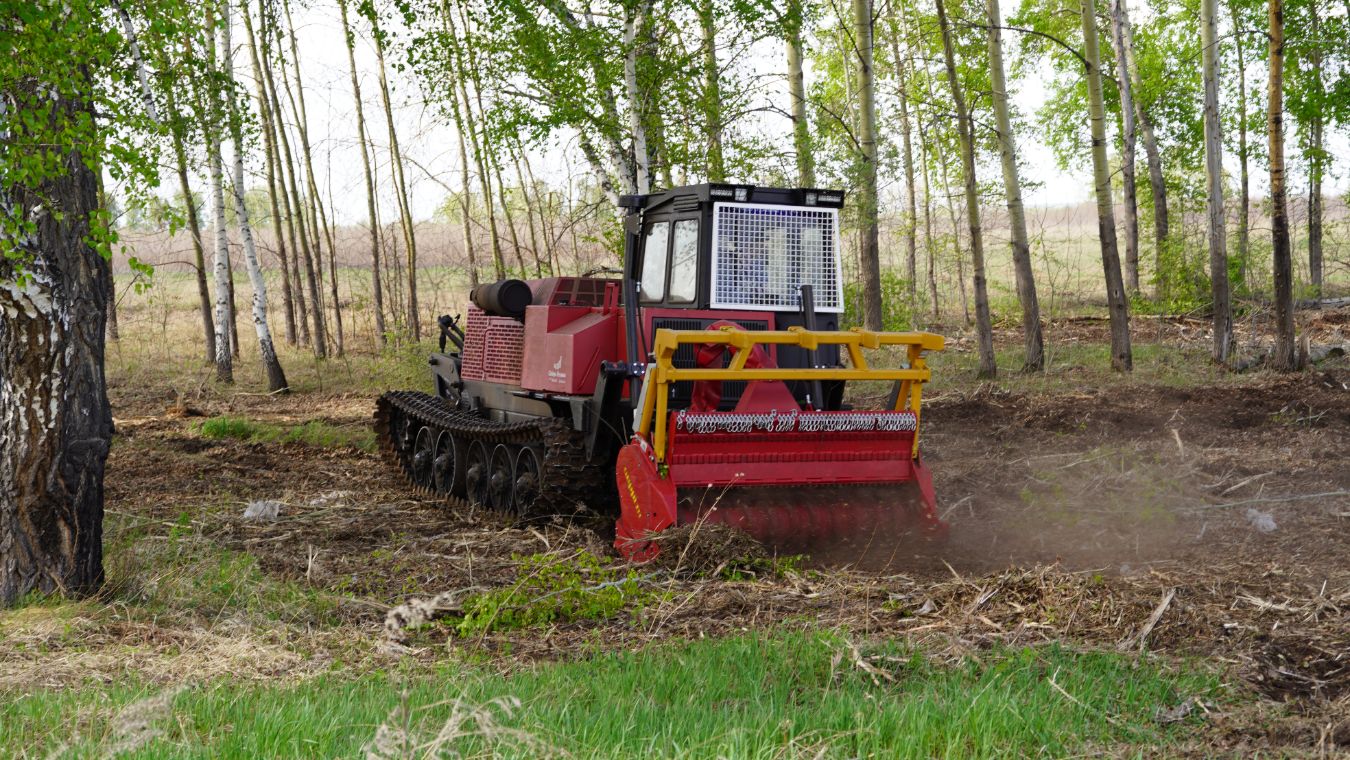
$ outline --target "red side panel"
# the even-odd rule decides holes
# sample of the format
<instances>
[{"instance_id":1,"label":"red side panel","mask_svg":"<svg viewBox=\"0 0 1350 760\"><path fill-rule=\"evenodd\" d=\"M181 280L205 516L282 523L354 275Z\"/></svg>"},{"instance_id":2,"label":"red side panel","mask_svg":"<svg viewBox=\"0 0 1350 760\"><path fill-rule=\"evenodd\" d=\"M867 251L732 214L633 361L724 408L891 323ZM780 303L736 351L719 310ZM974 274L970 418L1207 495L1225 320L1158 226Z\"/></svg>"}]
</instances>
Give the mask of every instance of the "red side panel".
<instances>
[{"instance_id":1,"label":"red side panel","mask_svg":"<svg viewBox=\"0 0 1350 760\"><path fill-rule=\"evenodd\" d=\"M525 324L525 352L521 384L524 389L557 393L586 395L594 392L601 361L618 359L615 351L619 313L585 307L549 306L532 306L527 309Z\"/></svg>"}]
</instances>

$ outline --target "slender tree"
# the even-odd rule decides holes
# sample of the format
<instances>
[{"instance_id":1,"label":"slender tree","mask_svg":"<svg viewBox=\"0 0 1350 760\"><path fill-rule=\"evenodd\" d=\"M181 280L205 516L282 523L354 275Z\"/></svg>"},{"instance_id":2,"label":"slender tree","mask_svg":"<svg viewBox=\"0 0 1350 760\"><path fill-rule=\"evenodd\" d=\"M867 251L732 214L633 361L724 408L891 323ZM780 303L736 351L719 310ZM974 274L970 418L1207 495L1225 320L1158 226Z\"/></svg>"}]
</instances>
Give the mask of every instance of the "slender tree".
<instances>
[{"instance_id":1,"label":"slender tree","mask_svg":"<svg viewBox=\"0 0 1350 760\"><path fill-rule=\"evenodd\" d=\"M1326 172L1325 141L1325 112L1328 106L1323 78L1323 41L1320 35L1321 15L1323 11L1314 0L1309 15L1309 30L1310 42L1306 56L1309 96L1313 107L1307 109L1305 151L1308 167L1308 252L1310 285L1315 298L1322 293L1324 261L1323 183ZM1345 10L1350 14L1350 5Z\"/></svg>"},{"instance_id":2,"label":"slender tree","mask_svg":"<svg viewBox=\"0 0 1350 760\"><path fill-rule=\"evenodd\" d=\"M311 344L315 356L321 359L327 357L327 335L325 315L319 295L318 280L315 275L314 252L311 248L311 236L306 227L295 167L296 163L289 136L285 127L278 89L272 67L269 35L263 33L263 73L266 80L279 143L282 149L279 160L282 171L283 190L289 190L287 220L293 231L294 249L299 260L296 269L298 278L303 267L304 285L295 289L297 294L307 290L309 309L313 327ZM279 44L275 55L282 56L280 45L280 26L274 16L263 22L264 29L271 28L276 32L272 36ZM304 296L297 296L297 302L302 312L306 309Z\"/></svg>"},{"instance_id":3,"label":"slender tree","mask_svg":"<svg viewBox=\"0 0 1350 760\"><path fill-rule=\"evenodd\" d=\"M169 122L175 162L175 171L182 197L194 254L195 272L204 336L205 362L210 363L215 361L215 330L211 298L207 282L205 256L197 207L190 183L187 144L189 127L186 118L177 110L175 86L163 87L166 114Z\"/></svg>"},{"instance_id":4,"label":"slender tree","mask_svg":"<svg viewBox=\"0 0 1350 760\"><path fill-rule=\"evenodd\" d=\"M281 279L285 320L285 340L294 347L297 343L295 311L292 293L289 260L284 233L276 173L276 150L271 111L266 92L258 51L258 41L253 26L250 11L246 0L241 7L241 16L244 22L255 88L255 94L264 146L266 184L273 229L278 247L277 256L282 269ZM260 0L260 19L262 16L262 9Z\"/></svg>"},{"instance_id":5,"label":"slender tree","mask_svg":"<svg viewBox=\"0 0 1350 760\"><path fill-rule=\"evenodd\" d=\"M877 176L875 81L873 62L873 42L874 20L871 0L852 0L852 14L855 75L858 82L858 107L859 189L858 194L859 223L861 230L861 272L863 280L863 306L864 324L869 330L883 329L883 303L881 284L878 218L879 210Z\"/></svg>"},{"instance_id":6,"label":"slender tree","mask_svg":"<svg viewBox=\"0 0 1350 760\"><path fill-rule=\"evenodd\" d=\"M994 111L1011 234L1011 251L1019 299L1022 309L1025 355L1023 371L1041 371L1044 367L1044 352L1038 300L1032 264L1017 162L1016 143L1012 130L1008 93L1004 70L1001 33L1001 15L998 0L986 0L988 50Z\"/></svg>"},{"instance_id":7,"label":"slender tree","mask_svg":"<svg viewBox=\"0 0 1350 760\"><path fill-rule=\"evenodd\" d=\"M1235 33L1233 38L1236 55L1238 82L1237 125L1238 129L1239 187L1238 229L1237 234L1238 262L1238 281L1245 284L1248 274L1249 255L1250 201L1249 176L1248 122L1245 47L1245 35L1241 33L1237 2L1230 0L1230 10Z\"/></svg>"},{"instance_id":8,"label":"slender tree","mask_svg":"<svg viewBox=\"0 0 1350 760\"><path fill-rule=\"evenodd\" d=\"M474 114L472 102L466 83L470 76L469 72L477 66L477 60L472 57L474 46L465 44L469 55L464 54L457 45L455 51L458 92L463 113L462 119L472 150L481 194L486 211L495 278L499 281L505 277L505 265L496 220L495 212L484 153L487 149L486 134L480 133ZM460 25L465 40L471 39L468 17L462 5L459 9L460 15Z\"/></svg>"},{"instance_id":9,"label":"slender tree","mask_svg":"<svg viewBox=\"0 0 1350 760\"><path fill-rule=\"evenodd\" d=\"M389 147L396 200L402 226L407 262L408 328L414 340L420 338L420 312L417 289L417 245L404 172L403 160L392 110L392 105L386 72L385 53L385 36L373 5L363 5L371 25L377 60L378 83L388 131Z\"/></svg>"},{"instance_id":10,"label":"slender tree","mask_svg":"<svg viewBox=\"0 0 1350 760\"><path fill-rule=\"evenodd\" d=\"M536 277L543 277L543 265L540 254L539 239L535 221L534 209L538 204L531 201L530 189L527 185L522 168L520 155L523 151L518 143L511 140L508 145L514 167L529 230L532 256L534 260Z\"/></svg>"},{"instance_id":11,"label":"slender tree","mask_svg":"<svg viewBox=\"0 0 1350 760\"><path fill-rule=\"evenodd\" d=\"M1284 25L1282 0L1268 0L1269 38L1268 119L1269 177L1273 255L1273 281L1275 300L1276 341L1272 364L1277 370L1290 371L1298 369L1292 288L1292 262L1287 208L1283 125L1284 67Z\"/></svg>"},{"instance_id":12,"label":"slender tree","mask_svg":"<svg viewBox=\"0 0 1350 760\"><path fill-rule=\"evenodd\" d=\"M203 131L205 137L214 232L214 257L216 350L215 363L217 381L233 384L232 343L228 328L233 322L228 234L223 184L223 166L220 143L220 129L224 114L219 87L207 86ZM229 56L228 31L222 32L224 25L215 15L213 7L208 6L205 27L207 38L206 46L208 73L215 75L218 69L217 55Z\"/></svg>"},{"instance_id":13,"label":"slender tree","mask_svg":"<svg viewBox=\"0 0 1350 760\"><path fill-rule=\"evenodd\" d=\"M1101 252L1104 270L1111 332L1112 367L1118 371L1132 371L1132 354L1130 340L1128 305L1122 277L1118 250L1106 144L1105 113L1100 64L1100 49L1098 41L1094 0L1080 0L1080 14L1083 32L1085 60L1088 84L1089 115Z\"/></svg>"},{"instance_id":14,"label":"slender tree","mask_svg":"<svg viewBox=\"0 0 1350 760\"><path fill-rule=\"evenodd\" d=\"M378 343L381 348L387 345L387 332L384 317L383 292L380 271L380 253L379 222L377 214L374 183L370 153L366 138L366 126L362 96L355 58L355 36L349 20L348 0L338 0L345 43L347 51L351 84L355 108L357 140L360 149L366 193L370 242L373 305L375 329Z\"/></svg>"},{"instance_id":15,"label":"slender tree","mask_svg":"<svg viewBox=\"0 0 1350 760\"><path fill-rule=\"evenodd\" d=\"M716 31L717 13L714 0L698 0L697 9L701 34L703 92L703 106L707 127L707 179L711 182L726 182L726 170L723 145L724 137L723 108L721 86L721 73L717 56L717 40Z\"/></svg>"},{"instance_id":16,"label":"slender tree","mask_svg":"<svg viewBox=\"0 0 1350 760\"><path fill-rule=\"evenodd\" d=\"M1170 238L1170 222L1167 197L1167 189L1162 167L1161 153L1155 133L1153 117L1141 99L1143 89L1142 78L1136 56L1131 23L1129 18L1127 0L1118 0L1116 24L1120 27L1121 42L1125 55L1131 83L1131 94L1140 137L1144 145L1154 215L1155 257L1155 276L1161 275L1163 258Z\"/></svg>"},{"instance_id":17,"label":"slender tree","mask_svg":"<svg viewBox=\"0 0 1350 760\"><path fill-rule=\"evenodd\" d=\"M1222 156L1222 141L1218 97L1218 67L1217 0L1201 0L1202 74L1204 89L1204 126L1207 185L1208 241L1213 309L1213 336L1212 359L1221 364L1228 364L1234 341L1229 288L1225 222Z\"/></svg>"},{"instance_id":18,"label":"slender tree","mask_svg":"<svg viewBox=\"0 0 1350 760\"><path fill-rule=\"evenodd\" d=\"M793 144L796 161L798 186L809 188L814 187L816 182L814 156L807 112L807 104L803 70L804 48L802 31L805 11L803 0L788 0L783 19L787 56L787 76L793 132Z\"/></svg>"},{"instance_id":19,"label":"slender tree","mask_svg":"<svg viewBox=\"0 0 1350 760\"><path fill-rule=\"evenodd\" d=\"M935 4L941 33L946 73L956 117L958 137L960 143L967 221L970 235L975 303L977 339L979 358L978 377L991 379L998 374L993 344L992 323L987 291L977 179L975 169L974 135L971 116L967 106L957 70L950 26L946 13L944 0L936 0ZM995 83L994 88L999 90L1000 84Z\"/></svg>"},{"instance_id":20,"label":"slender tree","mask_svg":"<svg viewBox=\"0 0 1350 760\"><path fill-rule=\"evenodd\" d=\"M1135 169L1135 157L1137 134L1133 88L1130 78L1126 39L1125 0L1111 0L1111 17L1112 41L1116 55L1116 82L1120 101L1122 150L1121 157L1121 168L1126 258L1125 263L1125 280L1130 294L1137 295L1140 289L1139 268L1139 240L1137 187Z\"/></svg>"},{"instance_id":21,"label":"slender tree","mask_svg":"<svg viewBox=\"0 0 1350 760\"><path fill-rule=\"evenodd\" d=\"M232 185L236 214L248 274L253 291L252 314L261 357L268 379L268 387L271 392L287 390L288 384L275 350L268 321L266 287L256 250L247 205L245 200L242 117L232 103L226 115L234 151ZM222 17L220 28L222 72L224 81L230 84L234 81L231 38L231 0L220 0ZM218 140L214 146L219 149Z\"/></svg>"}]
</instances>

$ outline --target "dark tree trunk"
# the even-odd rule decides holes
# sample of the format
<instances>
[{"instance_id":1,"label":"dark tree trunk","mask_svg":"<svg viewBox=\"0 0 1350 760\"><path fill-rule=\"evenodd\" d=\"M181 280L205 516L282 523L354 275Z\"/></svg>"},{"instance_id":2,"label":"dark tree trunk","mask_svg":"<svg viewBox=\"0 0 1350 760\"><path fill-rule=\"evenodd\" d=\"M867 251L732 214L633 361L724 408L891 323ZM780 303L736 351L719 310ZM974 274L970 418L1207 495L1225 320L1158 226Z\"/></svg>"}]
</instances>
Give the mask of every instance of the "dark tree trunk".
<instances>
[{"instance_id":1,"label":"dark tree trunk","mask_svg":"<svg viewBox=\"0 0 1350 760\"><path fill-rule=\"evenodd\" d=\"M1083 31L1088 84L1089 118L1091 131L1096 200L1098 209L1099 234L1110 322L1112 369L1119 371L1132 371L1132 356L1127 297L1121 271L1115 224L1106 146L1105 116L1094 0L1081 0L1080 12Z\"/></svg>"},{"instance_id":2,"label":"dark tree trunk","mask_svg":"<svg viewBox=\"0 0 1350 760\"><path fill-rule=\"evenodd\" d=\"M1272 239L1273 249L1273 283L1275 299L1276 342L1273 364L1277 370L1290 371L1298 368L1292 292L1292 262L1289 225L1287 210L1283 127L1283 79L1284 49L1283 6L1282 0L1269 0L1269 33L1268 132Z\"/></svg>"},{"instance_id":3,"label":"dark tree trunk","mask_svg":"<svg viewBox=\"0 0 1350 760\"><path fill-rule=\"evenodd\" d=\"M966 104L955 62L954 49L943 0L937 0L936 7L941 32L946 72L957 120L957 128L961 151L967 220L970 236L973 271L973 286L975 299L977 340L979 359L977 377L992 378L998 375L992 335L992 321L988 298L983 249L983 240L975 164L975 139L971 116Z\"/></svg>"},{"instance_id":4,"label":"dark tree trunk","mask_svg":"<svg viewBox=\"0 0 1350 760\"><path fill-rule=\"evenodd\" d=\"M89 219L97 204L96 177L77 152L65 158L65 173L33 189L0 184L0 200L36 223L35 233L20 240L5 239L4 248L26 255L26 284L19 286L15 261L0 256L0 424L0 541L0 607L11 605L29 592L80 594L95 591L103 581L102 553L103 475L113 427L104 378L105 327L111 281L110 263L89 246ZM58 100L71 119L81 109L92 118L92 109Z\"/></svg>"}]
</instances>

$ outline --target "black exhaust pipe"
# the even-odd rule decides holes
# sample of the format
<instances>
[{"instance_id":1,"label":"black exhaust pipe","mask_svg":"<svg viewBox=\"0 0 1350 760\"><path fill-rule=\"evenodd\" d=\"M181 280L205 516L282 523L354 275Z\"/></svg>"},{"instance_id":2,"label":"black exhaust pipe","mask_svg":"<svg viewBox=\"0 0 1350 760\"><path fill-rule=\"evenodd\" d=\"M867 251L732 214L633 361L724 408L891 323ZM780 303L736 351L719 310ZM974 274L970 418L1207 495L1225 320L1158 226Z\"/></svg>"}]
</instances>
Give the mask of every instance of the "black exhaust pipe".
<instances>
[{"instance_id":1,"label":"black exhaust pipe","mask_svg":"<svg viewBox=\"0 0 1350 760\"><path fill-rule=\"evenodd\" d=\"M527 307L532 304L533 294L528 284L518 279L507 279L475 287L470 294L470 298L473 303L489 315L507 317L519 320L524 318Z\"/></svg>"}]
</instances>

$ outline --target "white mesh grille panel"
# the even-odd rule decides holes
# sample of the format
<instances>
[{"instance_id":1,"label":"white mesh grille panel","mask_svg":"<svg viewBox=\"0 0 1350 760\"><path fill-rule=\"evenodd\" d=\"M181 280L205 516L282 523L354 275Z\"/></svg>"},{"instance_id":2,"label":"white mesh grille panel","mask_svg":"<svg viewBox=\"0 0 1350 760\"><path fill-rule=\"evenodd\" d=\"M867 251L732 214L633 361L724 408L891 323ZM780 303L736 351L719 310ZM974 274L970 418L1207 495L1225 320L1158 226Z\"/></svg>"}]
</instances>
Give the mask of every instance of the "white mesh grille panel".
<instances>
[{"instance_id":1,"label":"white mesh grille panel","mask_svg":"<svg viewBox=\"0 0 1350 760\"><path fill-rule=\"evenodd\" d=\"M800 308L799 285L813 285L816 311L842 312L842 300L837 229L838 213L835 209L793 207L762 204L717 203L714 207L713 307L755 310L795 311Z\"/></svg>"}]
</instances>

